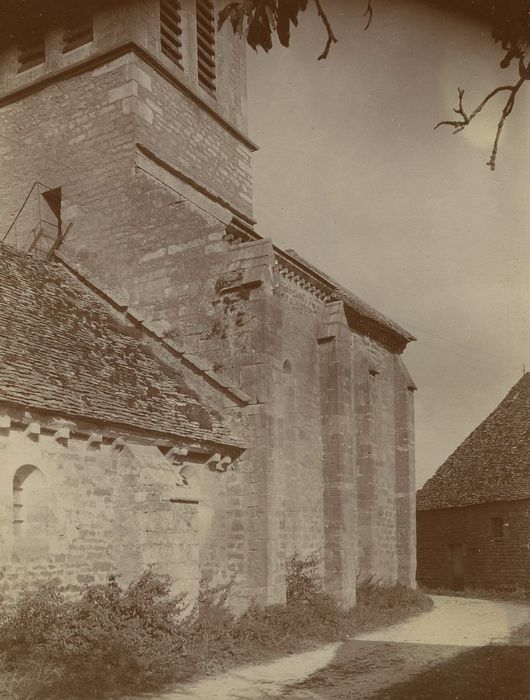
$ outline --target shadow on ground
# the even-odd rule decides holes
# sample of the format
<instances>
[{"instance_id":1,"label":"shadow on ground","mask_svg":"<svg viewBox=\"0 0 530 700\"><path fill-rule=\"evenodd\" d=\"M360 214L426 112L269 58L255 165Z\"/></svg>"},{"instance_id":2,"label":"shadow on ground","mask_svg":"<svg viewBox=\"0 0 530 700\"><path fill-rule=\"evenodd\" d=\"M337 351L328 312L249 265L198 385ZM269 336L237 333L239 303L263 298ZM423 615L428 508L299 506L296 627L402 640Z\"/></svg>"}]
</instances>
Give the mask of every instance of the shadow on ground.
<instances>
[{"instance_id":1,"label":"shadow on ground","mask_svg":"<svg viewBox=\"0 0 530 700\"><path fill-rule=\"evenodd\" d=\"M326 700L443 700L530 700L530 646L502 646L492 645L475 648L457 646L372 642L351 642L343 645L332 663L303 681L285 688L283 697L293 700L313 699Z\"/></svg>"},{"instance_id":2,"label":"shadow on ground","mask_svg":"<svg viewBox=\"0 0 530 700\"><path fill-rule=\"evenodd\" d=\"M418 675L407 681L395 684L372 696L374 700L528 700L530 696L530 646L492 646L469 649L452 659Z\"/></svg>"}]
</instances>

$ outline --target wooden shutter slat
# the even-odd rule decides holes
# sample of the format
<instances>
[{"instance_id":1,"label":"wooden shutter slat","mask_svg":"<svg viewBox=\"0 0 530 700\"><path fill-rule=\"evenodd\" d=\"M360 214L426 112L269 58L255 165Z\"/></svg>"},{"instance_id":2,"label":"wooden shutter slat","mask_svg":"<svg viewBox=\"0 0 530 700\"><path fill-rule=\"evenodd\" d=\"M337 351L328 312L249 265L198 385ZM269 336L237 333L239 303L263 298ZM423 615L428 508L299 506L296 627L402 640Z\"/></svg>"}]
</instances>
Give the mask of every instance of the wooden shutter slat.
<instances>
[{"instance_id":1,"label":"wooden shutter slat","mask_svg":"<svg viewBox=\"0 0 530 700\"><path fill-rule=\"evenodd\" d=\"M169 40L172 43L176 45L181 46L180 36L176 34L166 26L161 28L161 32L162 36Z\"/></svg>"},{"instance_id":2,"label":"wooden shutter slat","mask_svg":"<svg viewBox=\"0 0 530 700\"><path fill-rule=\"evenodd\" d=\"M161 0L160 5L160 30L161 50L172 62L182 68L182 50L181 33L182 35L180 12L180 3L176 0Z\"/></svg>"},{"instance_id":3,"label":"wooden shutter slat","mask_svg":"<svg viewBox=\"0 0 530 700\"><path fill-rule=\"evenodd\" d=\"M207 34L210 35L214 35L215 31L215 26L213 22L209 23L205 21L203 21L198 18L197 23L197 27L199 28Z\"/></svg>"},{"instance_id":4,"label":"wooden shutter slat","mask_svg":"<svg viewBox=\"0 0 530 700\"><path fill-rule=\"evenodd\" d=\"M202 36L198 34L197 37L198 46L199 50L204 52L208 54L213 57L215 56L215 52L211 44L205 40Z\"/></svg>"},{"instance_id":5,"label":"wooden shutter slat","mask_svg":"<svg viewBox=\"0 0 530 700\"><path fill-rule=\"evenodd\" d=\"M200 51L199 51L198 55L198 59L204 66L208 68L215 73L215 62L212 58L212 57L207 55Z\"/></svg>"},{"instance_id":6,"label":"wooden shutter slat","mask_svg":"<svg viewBox=\"0 0 530 700\"><path fill-rule=\"evenodd\" d=\"M163 11L161 11L161 25L168 25L174 27L176 32L178 30L179 33L181 33L180 21L178 17L176 18L172 16L168 15Z\"/></svg>"},{"instance_id":7,"label":"wooden shutter slat","mask_svg":"<svg viewBox=\"0 0 530 700\"><path fill-rule=\"evenodd\" d=\"M182 59L182 55L179 51L168 46L162 46L162 52L169 58L179 66Z\"/></svg>"},{"instance_id":8,"label":"wooden shutter slat","mask_svg":"<svg viewBox=\"0 0 530 700\"><path fill-rule=\"evenodd\" d=\"M32 42L27 41L18 47L19 72L26 70L44 63L46 58L44 37L40 37L31 41Z\"/></svg>"},{"instance_id":9,"label":"wooden shutter slat","mask_svg":"<svg viewBox=\"0 0 530 700\"><path fill-rule=\"evenodd\" d=\"M215 38L215 15L214 4L209 0L196 0L196 24L197 46L198 76L199 83L211 92L215 92L216 84Z\"/></svg>"}]
</instances>

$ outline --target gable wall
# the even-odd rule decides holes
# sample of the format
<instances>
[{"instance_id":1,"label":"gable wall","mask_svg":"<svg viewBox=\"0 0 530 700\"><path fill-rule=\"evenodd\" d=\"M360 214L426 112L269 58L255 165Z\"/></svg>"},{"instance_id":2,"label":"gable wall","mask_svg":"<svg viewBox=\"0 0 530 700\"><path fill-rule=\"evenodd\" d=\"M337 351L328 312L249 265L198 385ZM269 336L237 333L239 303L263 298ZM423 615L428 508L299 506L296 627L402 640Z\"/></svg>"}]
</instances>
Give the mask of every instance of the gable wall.
<instances>
[{"instance_id":1,"label":"gable wall","mask_svg":"<svg viewBox=\"0 0 530 700\"><path fill-rule=\"evenodd\" d=\"M152 564L160 571L171 574L192 596L196 593L199 579L200 517L198 504L170 502L170 498L189 495L188 490L176 488L175 469L167 462L166 468L161 468L161 454L156 447L141 447L144 457L141 461L129 448L115 449L108 443L89 445L86 439L59 440L51 433L28 435L14 427L0 430L0 568L3 574L0 587L11 598L24 586L33 586L38 582L53 581L71 592L80 591L85 584L105 582L110 574L118 575L120 583L127 584ZM39 470L45 487L38 492L39 510L36 527L29 527L27 499L31 497L30 481L22 484L21 499L22 509L13 508L13 476L22 465L31 465ZM16 533L14 522L22 512L22 529Z\"/></svg>"}]
</instances>

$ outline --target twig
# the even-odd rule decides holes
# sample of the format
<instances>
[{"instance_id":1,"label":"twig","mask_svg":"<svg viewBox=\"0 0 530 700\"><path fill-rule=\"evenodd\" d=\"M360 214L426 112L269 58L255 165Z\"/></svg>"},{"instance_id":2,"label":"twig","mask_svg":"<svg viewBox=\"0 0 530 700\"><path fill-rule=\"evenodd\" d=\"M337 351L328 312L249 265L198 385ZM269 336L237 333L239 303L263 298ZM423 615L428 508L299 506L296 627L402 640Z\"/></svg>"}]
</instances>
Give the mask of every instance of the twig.
<instances>
[{"instance_id":1,"label":"twig","mask_svg":"<svg viewBox=\"0 0 530 700\"><path fill-rule=\"evenodd\" d=\"M501 117L498 123L497 130L490 159L487 163L492 171L495 170L498 147L500 136L506 119L510 114L512 112L516 96L519 90L527 78L521 78L513 88L502 112Z\"/></svg>"},{"instance_id":2,"label":"twig","mask_svg":"<svg viewBox=\"0 0 530 700\"><path fill-rule=\"evenodd\" d=\"M318 14L325 26L327 31L327 42L324 51L318 56L318 60L326 59L329 53L330 48L332 43L336 43L338 41L334 35L331 25L321 5L320 0L314 0L317 10Z\"/></svg>"},{"instance_id":3,"label":"twig","mask_svg":"<svg viewBox=\"0 0 530 700\"><path fill-rule=\"evenodd\" d=\"M433 128L436 129L442 125L446 125L453 126L455 130L454 133L457 133L470 123L471 120L479 114L488 101L501 91L512 91L515 86L500 86L491 91L473 111L468 117L463 108L464 89L458 88L459 98L459 107L453 109L454 112L461 115L462 119L450 121L450 120L440 122Z\"/></svg>"},{"instance_id":4,"label":"twig","mask_svg":"<svg viewBox=\"0 0 530 700\"><path fill-rule=\"evenodd\" d=\"M504 125L506 119L512 112L516 96L519 90L525 81L530 79L530 67L525 66L520 60L519 71L521 77L515 85L500 86L491 91L469 115L465 111L463 105L464 90L458 87L459 102L457 107L452 110L462 118L455 120L445 120L436 124L434 128L435 129L442 125L447 125L453 127L453 134L460 132L480 113L485 106L493 97L501 92L509 91L509 96L505 105L498 123L493 148L491 154L490 159L487 163L491 170L495 170L499 141Z\"/></svg>"},{"instance_id":5,"label":"twig","mask_svg":"<svg viewBox=\"0 0 530 700\"><path fill-rule=\"evenodd\" d=\"M364 15L365 17L368 16L368 19L366 24L364 28L365 32L371 26L373 17L373 10L371 2L371 0L368 0L366 8Z\"/></svg>"},{"instance_id":6,"label":"twig","mask_svg":"<svg viewBox=\"0 0 530 700\"><path fill-rule=\"evenodd\" d=\"M435 129L442 125L448 125L454 127L455 131L452 133L456 133L462 129L469 124L470 119L466 113L463 108L463 104L464 90L459 87L458 90L459 100L459 104L457 108L453 108L453 111L458 114L463 118L460 120L450 120L442 121L436 124Z\"/></svg>"}]
</instances>

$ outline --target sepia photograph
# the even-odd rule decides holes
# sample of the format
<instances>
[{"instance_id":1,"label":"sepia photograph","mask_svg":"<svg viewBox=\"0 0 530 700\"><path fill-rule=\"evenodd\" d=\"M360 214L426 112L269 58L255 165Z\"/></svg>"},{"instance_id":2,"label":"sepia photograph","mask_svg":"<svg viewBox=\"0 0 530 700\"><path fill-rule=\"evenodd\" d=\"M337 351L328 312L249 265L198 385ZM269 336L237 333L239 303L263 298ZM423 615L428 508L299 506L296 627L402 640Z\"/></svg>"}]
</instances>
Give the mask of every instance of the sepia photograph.
<instances>
[{"instance_id":1,"label":"sepia photograph","mask_svg":"<svg viewBox=\"0 0 530 700\"><path fill-rule=\"evenodd\" d=\"M530 0L0 0L0 700L530 700L530 6Z\"/></svg>"}]
</instances>

